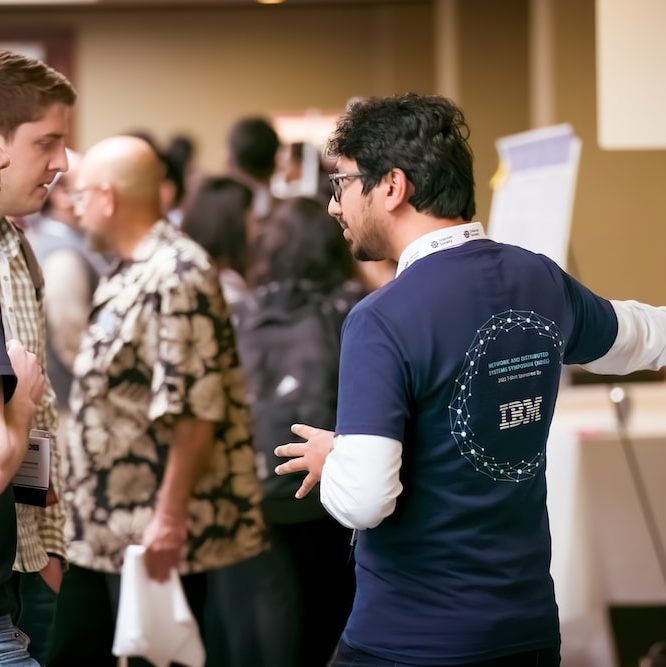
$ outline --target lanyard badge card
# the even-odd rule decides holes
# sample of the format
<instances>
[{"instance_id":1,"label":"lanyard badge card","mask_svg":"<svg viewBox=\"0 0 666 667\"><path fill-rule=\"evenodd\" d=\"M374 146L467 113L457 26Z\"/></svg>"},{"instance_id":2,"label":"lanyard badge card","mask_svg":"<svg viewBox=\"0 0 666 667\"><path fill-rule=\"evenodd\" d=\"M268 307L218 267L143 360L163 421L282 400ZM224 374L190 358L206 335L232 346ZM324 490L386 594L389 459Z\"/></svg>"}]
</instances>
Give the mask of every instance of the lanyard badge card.
<instances>
[{"instance_id":1,"label":"lanyard badge card","mask_svg":"<svg viewBox=\"0 0 666 667\"><path fill-rule=\"evenodd\" d=\"M12 482L15 501L21 503L45 507L49 504L49 480L51 440L49 432L38 429L31 429L29 436L28 449L24 459Z\"/></svg>"}]
</instances>

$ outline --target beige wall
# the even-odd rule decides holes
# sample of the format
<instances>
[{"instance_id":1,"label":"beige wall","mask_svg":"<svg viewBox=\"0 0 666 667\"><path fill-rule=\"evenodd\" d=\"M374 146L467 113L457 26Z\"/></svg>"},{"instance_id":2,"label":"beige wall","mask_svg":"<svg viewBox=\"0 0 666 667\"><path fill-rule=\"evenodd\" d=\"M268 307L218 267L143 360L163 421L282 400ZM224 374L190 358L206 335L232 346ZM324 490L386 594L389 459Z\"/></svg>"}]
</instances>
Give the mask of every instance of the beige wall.
<instances>
[{"instance_id":1,"label":"beige wall","mask_svg":"<svg viewBox=\"0 0 666 667\"><path fill-rule=\"evenodd\" d=\"M571 245L580 278L592 288L611 298L631 298L666 305L666 151L601 151L597 145L594 0L557 0L554 4L555 11L556 79L555 84L556 122L571 122L583 141L581 161L573 221ZM635 123L641 123L641 108L636 108Z\"/></svg>"},{"instance_id":2,"label":"beige wall","mask_svg":"<svg viewBox=\"0 0 666 667\"><path fill-rule=\"evenodd\" d=\"M459 102L463 108L471 128L471 144L475 155L478 219L487 222L492 194L489 183L497 167L497 154L494 143L498 137L523 131L529 127L527 0L458 0L459 38Z\"/></svg>"},{"instance_id":3,"label":"beige wall","mask_svg":"<svg viewBox=\"0 0 666 667\"><path fill-rule=\"evenodd\" d=\"M0 26L4 32L13 27L50 28L71 27L77 36L76 67L79 96L77 131L78 144L81 149L110 134L138 128L152 128L161 140L178 131L189 131L199 140L202 166L210 170L221 168L223 137L233 120L243 114L300 111L311 107L329 111L341 110L349 97L356 95L383 95L410 89L430 93L433 76L432 54L434 37L430 3L416 0L408 6L366 7L263 7L193 10L41 12L0 12Z\"/></svg>"},{"instance_id":4,"label":"beige wall","mask_svg":"<svg viewBox=\"0 0 666 667\"><path fill-rule=\"evenodd\" d=\"M572 226L569 270L594 290L610 298L631 298L666 305L666 151L601 151L597 144L595 36L595 0L552 0L554 23L554 123L571 122L583 145ZM491 195L488 182L498 163L493 141L499 136L529 129L528 0L458 0L459 42L459 99L472 128L471 142L476 156L477 206L480 219L487 221ZM636 108L635 123L641 123L641 110Z\"/></svg>"},{"instance_id":5,"label":"beige wall","mask_svg":"<svg viewBox=\"0 0 666 667\"><path fill-rule=\"evenodd\" d=\"M339 111L350 96L404 91L433 92L435 39L445 31L434 23L434 9L427 0L414 0L410 5L360 8L342 4L325 7L266 7L231 9L136 11L21 12L0 10L0 29L72 27L78 38L76 69L81 96L77 124L78 145L83 148L106 135L139 127L152 127L162 140L177 131L189 131L199 140L202 166L213 171L221 167L223 138L231 122L241 114L298 111L309 107ZM572 229L572 271L599 293L612 297L666 303L666 263L663 258L666 241L666 151L599 151L596 132L594 0L553 0L555 55L554 122L570 122L584 142ZM494 141L499 136L530 128L528 16L529 0L457 0L459 100L470 121L476 164L478 218L487 220L491 195L488 183L497 163Z\"/></svg>"}]
</instances>

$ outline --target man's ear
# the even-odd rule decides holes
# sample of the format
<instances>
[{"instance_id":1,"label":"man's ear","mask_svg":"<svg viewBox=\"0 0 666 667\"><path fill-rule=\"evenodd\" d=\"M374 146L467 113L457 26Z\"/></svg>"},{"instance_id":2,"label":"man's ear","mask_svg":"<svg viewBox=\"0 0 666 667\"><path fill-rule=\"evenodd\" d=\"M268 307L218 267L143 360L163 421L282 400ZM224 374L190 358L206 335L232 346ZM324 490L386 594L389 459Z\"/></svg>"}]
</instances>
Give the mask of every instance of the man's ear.
<instances>
[{"instance_id":1,"label":"man's ear","mask_svg":"<svg viewBox=\"0 0 666 667\"><path fill-rule=\"evenodd\" d=\"M402 169L396 167L390 170L384 177L386 195L384 201L384 206L387 211L393 211L407 201L411 195L413 188L406 175Z\"/></svg>"}]
</instances>

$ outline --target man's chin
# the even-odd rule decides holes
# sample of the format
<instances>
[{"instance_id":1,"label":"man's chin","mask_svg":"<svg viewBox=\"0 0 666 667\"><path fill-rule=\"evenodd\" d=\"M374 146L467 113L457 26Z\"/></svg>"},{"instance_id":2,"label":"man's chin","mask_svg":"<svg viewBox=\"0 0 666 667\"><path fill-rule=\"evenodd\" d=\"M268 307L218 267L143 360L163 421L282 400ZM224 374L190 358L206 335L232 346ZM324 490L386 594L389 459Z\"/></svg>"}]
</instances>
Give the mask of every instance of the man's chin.
<instances>
[{"instance_id":1,"label":"man's chin","mask_svg":"<svg viewBox=\"0 0 666 667\"><path fill-rule=\"evenodd\" d=\"M41 209L49 194L49 190L47 186L41 185L36 189L33 198L34 204L37 208L29 212L33 213Z\"/></svg>"},{"instance_id":2,"label":"man's chin","mask_svg":"<svg viewBox=\"0 0 666 667\"><path fill-rule=\"evenodd\" d=\"M109 252L108 244L104 243L102 239L87 234L85 238L88 249L94 252L103 254Z\"/></svg>"},{"instance_id":3,"label":"man's chin","mask_svg":"<svg viewBox=\"0 0 666 667\"><path fill-rule=\"evenodd\" d=\"M352 242L350 243L351 247L350 249L352 255L356 260L364 262L369 261L380 261L386 258L382 256L378 256L378 253L369 251L365 248L357 245Z\"/></svg>"},{"instance_id":4,"label":"man's chin","mask_svg":"<svg viewBox=\"0 0 666 667\"><path fill-rule=\"evenodd\" d=\"M42 208L46 198L46 194L43 196L36 194L19 202L14 202L2 203L2 208L5 212L4 214L10 217L20 217L38 213Z\"/></svg>"}]
</instances>

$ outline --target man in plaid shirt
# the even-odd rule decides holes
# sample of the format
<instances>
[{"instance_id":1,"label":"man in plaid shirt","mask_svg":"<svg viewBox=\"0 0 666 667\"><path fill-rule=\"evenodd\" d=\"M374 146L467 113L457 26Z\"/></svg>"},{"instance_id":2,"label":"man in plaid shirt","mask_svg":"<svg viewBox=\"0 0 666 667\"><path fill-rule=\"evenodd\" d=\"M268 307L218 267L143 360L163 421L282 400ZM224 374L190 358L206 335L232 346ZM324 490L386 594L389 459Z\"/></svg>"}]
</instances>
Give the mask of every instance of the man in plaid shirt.
<instances>
[{"instance_id":1,"label":"man in plaid shirt","mask_svg":"<svg viewBox=\"0 0 666 667\"><path fill-rule=\"evenodd\" d=\"M68 170L65 143L76 93L67 79L41 62L6 51L0 51L0 144L9 156L10 164L3 172L3 183L0 192L0 295L6 334L17 338L36 355L42 367L46 367L42 273L22 233L6 218L40 211L48 192L47 187L59 172ZM57 415L54 393L49 382L35 417L35 427L51 433L50 481L51 487L46 507L17 504L18 536L17 558L15 563L17 599L16 624L31 637L30 654L43 665L49 650L58 592L62 578L65 557L64 514L61 505L60 457L56 443Z\"/></svg>"}]
</instances>

